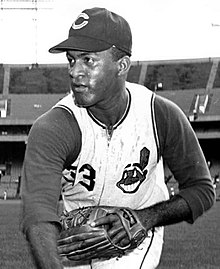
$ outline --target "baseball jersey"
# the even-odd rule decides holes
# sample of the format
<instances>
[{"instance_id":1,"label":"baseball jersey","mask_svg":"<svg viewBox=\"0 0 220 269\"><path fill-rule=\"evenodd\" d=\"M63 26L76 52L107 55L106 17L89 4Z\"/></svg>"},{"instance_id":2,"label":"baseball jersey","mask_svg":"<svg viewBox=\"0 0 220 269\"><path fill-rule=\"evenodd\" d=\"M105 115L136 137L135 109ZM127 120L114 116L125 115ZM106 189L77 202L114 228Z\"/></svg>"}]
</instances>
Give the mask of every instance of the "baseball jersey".
<instances>
[{"instance_id":1,"label":"baseball jersey","mask_svg":"<svg viewBox=\"0 0 220 269\"><path fill-rule=\"evenodd\" d=\"M212 206L215 199L215 194L207 164L196 137L189 122L182 111L172 102L153 93L143 86L127 83L127 89L130 96L128 105L124 115L114 126L110 133L106 131L106 127L85 109L76 107L71 95L67 96L51 109L36 120L30 131L24 159L22 177L22 196L23 204L22 211L21 226L24 232L33 224L40 222L54 222L59 223L59 217L57 213L58 202L61 188L64 201L67 210L81 206L94 205L104 205L129 206L134 209L142 208L161 200L167 199L168 195L164 181L163 168L163 161L167 163L179 185L179 195L186 200L192 211L192 218L188 221L193 223L196 219Z\"/></svg>"},{"instance_id":2,"label":"baseball jersey","mask_svg":"<svg viewBox=\"0 0 220 269\"><path fill-rule=\"evenodd\" d=\"M75 116L80 128L82 135L82 144L80 153L75 161L63 172L62 185L62 193L65 207L67 211L83 206L96 205L127 206L134 209L141 209L168 198L168 192L164 180L163 160L158 154L158 137L155 124L154 103L155 95L149 90L139 85L128 83L127 88L129 98L126 110L121 119L113 126L111 131L109 132L106 126L97 119L84 108L80 108L75 105L72 94L70 94L60 101L56 106L67 110Z\"/></svg>"}]
</instances>

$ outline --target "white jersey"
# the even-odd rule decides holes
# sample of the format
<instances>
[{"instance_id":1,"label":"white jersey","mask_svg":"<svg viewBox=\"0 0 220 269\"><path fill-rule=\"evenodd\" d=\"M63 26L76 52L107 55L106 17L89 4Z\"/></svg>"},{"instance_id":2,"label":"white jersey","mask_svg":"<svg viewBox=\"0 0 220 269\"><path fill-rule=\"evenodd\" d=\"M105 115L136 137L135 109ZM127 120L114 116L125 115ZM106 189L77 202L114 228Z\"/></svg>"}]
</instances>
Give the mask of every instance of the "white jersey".
<instances>
[{"instance_id":1,"label":"white jersey","mask_svg":"<svg viewBox=\"0 0 220 269\"><path fill-rule=\"evenodd\" d=\"M67 211L83 206L98 205L125 206L135 209L141 209L157 202L168 198L168 192L164 180L164 175L162 159L158 157L158 142L157 129L155 125L154 104L154 94L149 90L142 86L136 84L128 83L126 85L129 95L129 102L125 113L119 122L114 125L111 136L108 133L105 125L100 122L84 108L80 108L75 105L71 94L62 99L56 106L66 109L75 116L79 125L82 135L82 146L79 156L69 169L64 171L62 182L63 189L62 193L65 207Z\"/></svg>"},{"instance_id":2,"label":"white jersey","mask_svg":"<svg viewBox=\"0 0 220 269\"><path fill-rule=\"evenodd\" d=\"M75 116L80 128L82 136L82 144L80 154L74 163L67 169L63 173L62 184L63 188L62 191L65 209L69 211L73 209L85 206L104 205L110 206L129 207L133 209L139 209L147 207L157 202L168 199L169 195L164 180L163 160L158 155L159 145L155 121L154 108L154 94L149 90L142 86L135 84L127 83L127 89L129 93L129 100L127 108L121 120L113 126L112 132L109 136L106 126L100 122L84 108L80 108L75 105L72 94L69 95L60 101L56 106L60 107L65 109ZM115 258L106 261L98 260L92 260L91 264L77 265L72 262L64 261L64 268L73 269L110 269L145 268L149 269L156 268L159 262L163 243L163 228L160 227L148 235L141 245L128 255L125 255L119 259Z\"/></svg>"}]
</instances>

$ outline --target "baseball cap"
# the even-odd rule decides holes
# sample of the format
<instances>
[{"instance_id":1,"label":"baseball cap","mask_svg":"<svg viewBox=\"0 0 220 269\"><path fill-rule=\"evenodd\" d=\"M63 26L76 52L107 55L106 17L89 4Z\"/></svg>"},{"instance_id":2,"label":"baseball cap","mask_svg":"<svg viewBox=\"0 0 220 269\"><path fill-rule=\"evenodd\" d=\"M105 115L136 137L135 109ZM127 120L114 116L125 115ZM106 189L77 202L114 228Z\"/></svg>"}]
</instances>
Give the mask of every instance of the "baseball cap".
<instances>
[{"instance_id":1,"label":"baseball cap","mask_svg":"<svg viewBox=\"0 0 220 269\"><path fill-rule=\"evenodd\" d=\"M49 52L54 53L58 53L63 52L69 50L78 50L90 52L97 52L106 50L113 46L114 46L130 55L131 55L132 41L132 36L130 27L127 21L122 17L104 8L95 7L90 9L85 9L77 18L70 27L69 32L68 39L49 49Z\"/></svg>"}]
</instances>

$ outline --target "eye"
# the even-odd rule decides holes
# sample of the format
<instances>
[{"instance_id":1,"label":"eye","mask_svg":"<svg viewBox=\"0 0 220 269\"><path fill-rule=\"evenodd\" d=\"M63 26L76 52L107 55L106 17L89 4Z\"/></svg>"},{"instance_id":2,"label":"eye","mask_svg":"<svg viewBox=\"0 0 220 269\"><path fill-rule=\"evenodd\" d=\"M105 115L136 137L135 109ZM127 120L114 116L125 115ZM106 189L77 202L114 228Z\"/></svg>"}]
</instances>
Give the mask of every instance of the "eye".
<instances>
[{"instance_id":1,"label":"eye","mask_svg":"<svg viewBox=\"0 0 220 269\"><path fill-rule=\"evenodd\" d=\"M71 55L66 54L67 59L69 63L69 67L73 67L74 63L75 63L75 59L71 57L69 56Z\"/></svg>"},{"instance_id":2,"label":"eye","mask_svg":"<svg viewBox=\"0 0 220 269\"><path fill-rule=\"evenodd\" d=\"M84 59L84 62L89 65L93 65L94 63L94 59L92 57L88 56L87 55Z\"/></svg>"},{"instance_id":3,"label":"eye","mask_svg":"<svg viewBox=\"0 0 220 269\"><path fill-rule=\"evenodd\" d=\"M69 58L68 57L69 67L73 67L75 62L75 60L71 58Z\"/></svg>"}]
</instances>

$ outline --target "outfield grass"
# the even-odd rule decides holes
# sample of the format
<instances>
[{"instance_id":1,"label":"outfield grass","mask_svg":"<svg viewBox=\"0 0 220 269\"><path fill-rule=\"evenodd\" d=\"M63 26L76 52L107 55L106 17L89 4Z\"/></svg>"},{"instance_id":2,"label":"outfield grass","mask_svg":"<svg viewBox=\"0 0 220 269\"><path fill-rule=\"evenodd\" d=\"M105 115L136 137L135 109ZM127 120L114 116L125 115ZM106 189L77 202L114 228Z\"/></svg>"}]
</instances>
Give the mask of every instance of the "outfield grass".
<instances>
[{"instance_id":1,"label":"outfield grass","mask_svg":"<svg viewBox=\"0 0 220 269\"><path fill-rule=\"evenodd\" d=\"M217 202L213 208L197 221L193 226L185 223L170 226L165 228L165 242L160 265L159 265L158 269L207 269L215 269L220 268L220 218L219 214L220 206L220 202ZM0 268L3 269L34 269L34 267L29 252L27 244L19 230L19 219L20 203L17 201L0 201L0 214L1 218L0 225Z\"/></svg>"},{"instance_id":2,"label":"outfield grass","mask_svg":"<svg viewBox=\"0 0 220 269\"><path fill-rule=\"evenodd\" d=\"M159 269L177 268L186 269L220 269L220 202L216 202L213 208L211 209L201 217L192 225L185 223L170 226L165 228L165 242L163 250L160 264Z\"/></svg>"},{"instance_id":3,"label":"outfield grass","mask_svg":"<svg viewBox=\"0 0 220 269\"><path fill-rule=\"evenodd\" d=\"M12 201L8 200L9 201L4 201L0 202L0 214L1 218L0 225L0 268L3 269L30 269L34 268L33 264L31 260L26 241L25 241L23 236L19 230L19 223L20 203L16 201Z\"/></svg>"}]
</instances>

